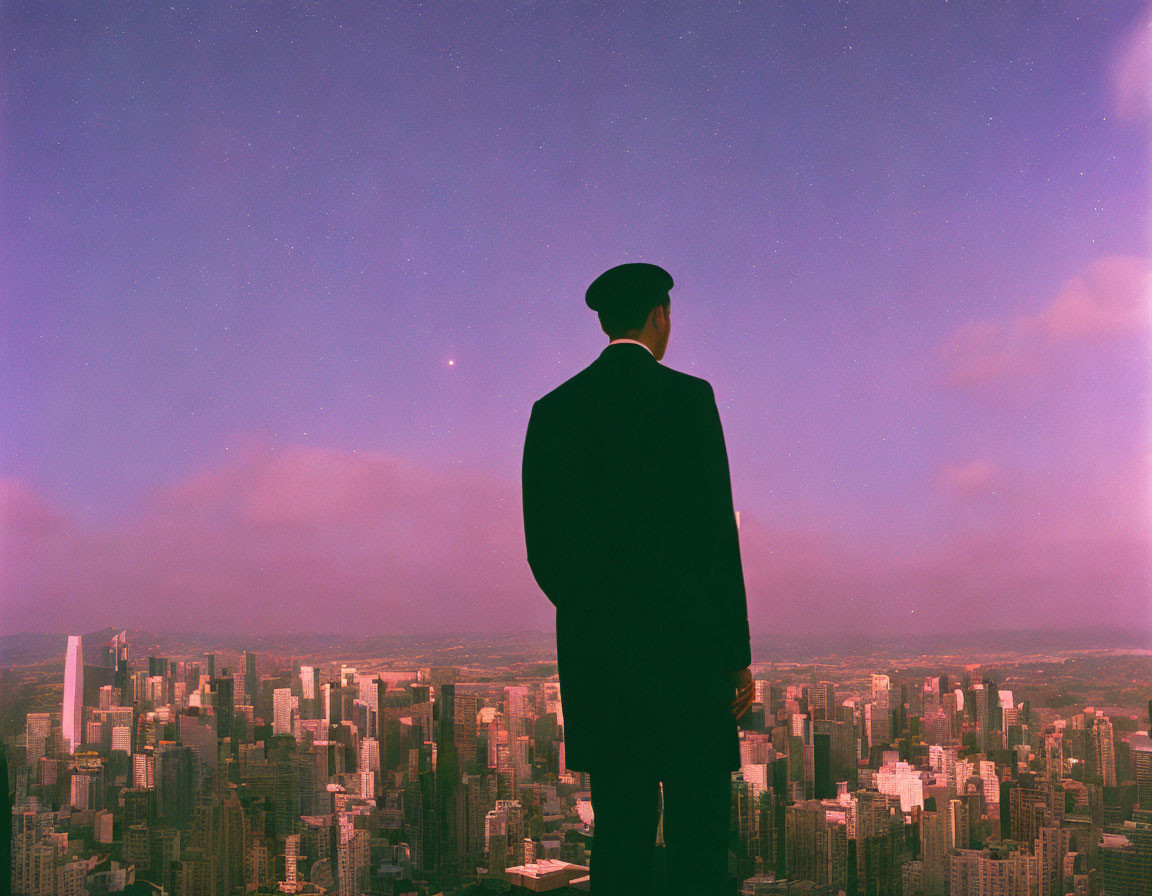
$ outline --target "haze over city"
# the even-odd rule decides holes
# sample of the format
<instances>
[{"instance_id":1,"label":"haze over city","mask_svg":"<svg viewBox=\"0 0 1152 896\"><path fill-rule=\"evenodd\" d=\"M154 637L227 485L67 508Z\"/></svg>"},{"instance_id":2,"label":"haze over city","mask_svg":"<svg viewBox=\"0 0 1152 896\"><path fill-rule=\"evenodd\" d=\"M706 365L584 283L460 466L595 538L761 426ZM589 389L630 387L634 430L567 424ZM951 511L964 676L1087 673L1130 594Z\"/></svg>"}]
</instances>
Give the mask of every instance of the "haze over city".
<instances>
[{"instance_id":1,"label":"haze over city","mask_svg":"<svg viewBox=\"0 0 1152 896\"><path fill-rule=\"evenodd\" d=\"M715 3L609 8L532 3L109 8L3 5L0 129L0 632L141 626L157 630L426 632L549 629L553 614L524 561L518 469L531 402L591 362L607 341L582 296L596 274L624 260L654 261L673 273L672 336L664 363L713 382L727 438L754 637L868 630L924 633L1098 625L1149 631L1152 488L1149 479L1149 17L1133 4L1097 2L1017 9L989 3L867 6Z\"/></svg>"}]
</instances>

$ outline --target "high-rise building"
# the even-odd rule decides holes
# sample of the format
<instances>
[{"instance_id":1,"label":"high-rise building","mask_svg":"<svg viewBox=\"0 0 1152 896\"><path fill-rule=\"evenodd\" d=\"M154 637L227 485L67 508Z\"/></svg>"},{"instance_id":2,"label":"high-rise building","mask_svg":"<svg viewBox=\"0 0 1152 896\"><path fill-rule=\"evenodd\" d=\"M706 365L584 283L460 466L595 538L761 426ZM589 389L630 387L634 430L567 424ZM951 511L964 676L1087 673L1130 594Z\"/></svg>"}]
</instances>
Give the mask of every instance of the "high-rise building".
<instances>
[{"instance_id":1,"label":"high-rise building","mask_svg":"<svg viewBox=\"0 0 1152 896\"><path fill-rule=\"evenodd\" d=\"M278 688L273 690L273 735L292 734L293 698L290 688Z\"/></svg>"},{"instance_id":2,"label":"high-rise building","mask_svg":"<svg viewBox=\"0 0 1152 896\"><path fill-rule=\"evenodd\" d=\"M300 666L301 697L305 700L316 700L318 691L318 670L311 666Z\"/></svg>"},{"instance_id":3,"label":"high-rise building","mask_svg":"<svg viewBox=\"0 0 1152 896\"><path fill-rule=\"evenodd\" d=\"M48 755L51 742L52 728L51 713L29 713L26 718L26 764L31 768L38 768L40 760Z\"/></svg>"},{"instance_id":4,"label":"high-rise building","mask_svg":"<svg viewBox=\"0 0 1152 896\"><path fill-rule=\"evenodd\" d=\"M244 652L242 658L243 662L244 682L244 691L247 698L246 703L255 703L258 681L256 665L256 654L249 652Z\"/></svg>"},{"instance_id":5,"label":"high-rise building","mask_svg":"<svg viewBox=\"0 0 1152 896\"><path fill-rule=\"evenodd\" d=\"M825 720L835 718L835 686L833 682L824 681L808 688L808 708L813 720L821 719Z\"/></svg>"},{"instance_id":6,"label":"high-rise building","mask_svg":"<svg viewBox=\"0 0 1152 896\"><path fill-rule=\"evenodd\" d=\"M1152 810L1152 737L1145 733L1139 732L1131 736L1129 743L1135 780L1137 787L1137 802L1141 809Z\"/></svg>"},{"instance_id":7,"label":"high-rise building","mask_svg":"<svg viewBox=\"0 0 1152 896\"><path fill-rule=\"evenodd\" d=\"M111 730L111 751L120 751L130 755L131 753L131 726L113 726Z\"/></svg>"},{"instance_id":8,"label":"high-rise building","mask_svg":"<svg viewBox=\"0 0 1152 896\"><path fill-rule=\"evenodd\" d=\"M879 674L872 674L871 679L872 700L866 707L866 724L870 747L889 743L891 739L891 681L889 675Z\"/></svg>"},{"instance_id":9,"label":"high-rise building","mask_svg":"<svg viewBox=\"0 0 1152 896\"><path fill-rule=\"evenodd\" d=\"M76 773L71 776L70 787L70 806L82 811L94 808L92 802L93 778L89 775L81 773Z\"/></svg>"},{"instance_id":10,"label":"high-rise building","mask_svg":"<svg viewBox=\"0 0 1152 896\"><path fill-rule=\"evenodd\" d=\"M1117 782L1116 773L1115 748L1112 722L1105 716L1098 716L1092 730L1091 749L1093 764L1093 771L1102 779L1104 786L1116 786Z\"/></svg>"},{"instance_id":11,"label":"high-rise building","mask_svg":"<svg viewBox=\"0 0 1152 896\"><path fill-rule=\"evenodd\" d=\"M84 668L81 635L68 636L66 649L64 691L62 722L63 737L69 754L74 754L81 745L83 714Z\"/></svg>"}]
</instances>

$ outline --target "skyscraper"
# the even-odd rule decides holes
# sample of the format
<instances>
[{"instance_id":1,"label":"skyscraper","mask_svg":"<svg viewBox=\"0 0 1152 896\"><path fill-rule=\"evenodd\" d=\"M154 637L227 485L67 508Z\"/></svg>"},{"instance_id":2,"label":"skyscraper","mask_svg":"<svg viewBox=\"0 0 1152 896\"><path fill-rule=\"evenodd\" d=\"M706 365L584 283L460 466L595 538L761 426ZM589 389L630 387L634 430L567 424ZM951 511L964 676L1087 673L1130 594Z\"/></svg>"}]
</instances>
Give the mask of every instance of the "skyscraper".
<instances>
[{"instance_id":1,"label":"skyscraper","mask_svg":"<svg viewBox=\"0 0 1152 896\"><path fill-rule=\"evenodd\" d=\"M873 673L871 677L871 688L872 692L871 711L867 718L867 731L869 739L869 746L876 746L888 743L891 738L891 681L888 675Z\"/></svg>"},{"instance_id":2,"label":"skyscraper","mask_svg":"<svg viewBox=\"0 0 1152 896\"><path fill-rule=\"evenodd\" d=\"M81 635L68 636L66 652L62 725L63 737L68 749L69 754L74 754L81 743L83 714L84 670Z\"/></svg>"},{"instance_id":3,"label":"skyscraper","mask_svg":"<svg viewBox=\"0 0 1152 896\"><path fill-rule=\"evenodd\" d=\"M1130 744L1132 763L1134 769L1137 788L1137 801L1141 809L1152 809L1152 737L1142 732L1138 732L1131 736Z\"/></svg>"},{"instance_id":4,"label":"skyscraper","mask_svg":"<svg viewBox=\"0 0 1152 896\"><path fill-rule=\"evenodd\" d=\"M1100 715L1096 718L1092 731L1091 748L1092 769L1099 777L1105 786L1116 786L1117 782L1113 727L1109 717Z\"/></svg>"},{"instance_id":5,"label":"skyscraper","mask_svg":"<svg viewBox=\"0 0 1152 896\"><path fill-rule=\"evenodd\" d=\"M273 735L292 735L293 707L293 698L290 688L279 688L273 690Z\"/></svg>"}]
</instances>

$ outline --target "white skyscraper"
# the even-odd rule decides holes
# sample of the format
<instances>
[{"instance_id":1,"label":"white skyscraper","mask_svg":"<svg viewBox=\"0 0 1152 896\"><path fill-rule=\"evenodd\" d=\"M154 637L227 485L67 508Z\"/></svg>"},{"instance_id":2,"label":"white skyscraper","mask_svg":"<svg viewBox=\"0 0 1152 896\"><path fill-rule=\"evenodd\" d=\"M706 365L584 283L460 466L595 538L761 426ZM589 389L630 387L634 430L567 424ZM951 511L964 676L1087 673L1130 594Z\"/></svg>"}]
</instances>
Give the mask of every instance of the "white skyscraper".
<instances>
[{"instance_id":1,"label":"white skyscraper","mask_svg":"<svg viewBox=\"0 0 1152 896\"><path fill-rule=\"evenodd\" d=\"M273 735L292 735L293 706L294 698L290 688L279 688L273 690Z\"/></svg>"},{"instance_id":2,"label":"white skyscraper","mask_svg":"<svg viewBox=\"0 0 1152 896\"><path fill-rule=\"evenodd\" d=\"M317 699L316 678L314 667L310 666L301 666L300 670L301 688L301 695L303 700L313 700Z\"/></svg>"},{"instance_id":3,"label":"white skyscraper","mask_svg":"<svg viewBox=\"0 0 1152 896\"><path fill-rule=\"evenodd\" d=\"M62 732L69 754L74 754L81 744L83 718L84 672L81 635L68 636L66 656L62 721Z\"/></svg>"}]
</instances>

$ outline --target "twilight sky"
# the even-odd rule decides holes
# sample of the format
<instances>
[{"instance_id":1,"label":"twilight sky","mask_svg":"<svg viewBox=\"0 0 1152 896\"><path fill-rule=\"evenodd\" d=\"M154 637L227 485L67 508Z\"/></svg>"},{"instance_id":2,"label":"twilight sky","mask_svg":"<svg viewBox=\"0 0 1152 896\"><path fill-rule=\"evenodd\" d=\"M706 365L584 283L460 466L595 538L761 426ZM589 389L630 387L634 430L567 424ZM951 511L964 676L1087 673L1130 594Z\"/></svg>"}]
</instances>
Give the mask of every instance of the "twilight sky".
<instances>
[{"instance_id":1,"label":"twilight sky","mask_svg":"<svg viewBox=\"0 0 1152 896\"><path fill-rule=\"evenodd\" d=\"M676 278L667 364L712 381L727 434L754 638L823 632L933 632L1096 625L1152 630L1151 308L1152 17L1135 3L599 3L471 2L164 4L0 4L0 631L80 631L101 626L360 633L551 628L552 616L523 559L518 466L531 402L594 360L606 341L582 294L597 273L624 260L656 261Z\"/></svg>"}]
</instances>

